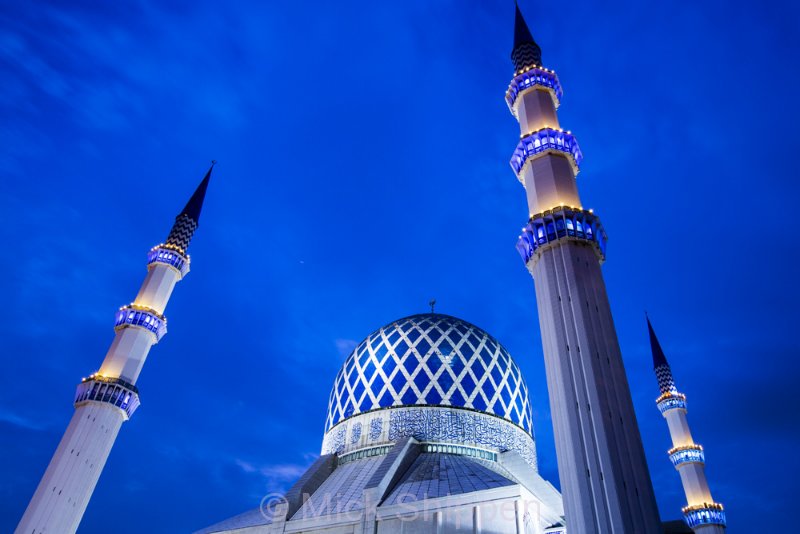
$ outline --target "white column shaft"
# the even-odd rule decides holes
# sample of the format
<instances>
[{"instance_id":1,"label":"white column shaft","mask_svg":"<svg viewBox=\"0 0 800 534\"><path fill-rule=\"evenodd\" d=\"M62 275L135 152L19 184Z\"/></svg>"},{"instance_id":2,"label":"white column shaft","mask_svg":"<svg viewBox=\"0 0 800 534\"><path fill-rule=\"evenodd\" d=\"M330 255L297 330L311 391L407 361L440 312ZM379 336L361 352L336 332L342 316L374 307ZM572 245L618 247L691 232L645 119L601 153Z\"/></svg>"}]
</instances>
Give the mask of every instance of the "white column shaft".
<instances>
[{"instance_id":1,"label":"white column shaft","mask_svg":"<svg viewBox=\"0 0 800 534\"><path fill-rule=\"evenodd\" d=\"M181 273L174 268L161 263L154 263L149 266L147 275L134 301L134 304L150 308L154 310L159 314L163 314L169 299L176 284L181 278Z\"/></svg>"},{"instance_id":2,"label":"white column shaft","mask_svg":"<svg viewBox=\"0 0 800 534\"><path fill-rule=\"evenodd\" d=\"M687 420L686 411L682 409L673 409L663 413L668 425L673 447L680 447L694 444Z\"/></svg>"},{"instance_id":3,"label":"white column shaft","mask_svg":"<svg viewBox=\"0 0 800 534\"><path fill-rule=\"evenodd\" d=\"M89 402L76 409L66 431L15 532L21 534L60 533L72 533L76 531L124 418L123 411L105 403Z\"/></svg>"},{"instance_id":4,"label":"white column shaft","mask_svg":"<svg viewBox=\"0 0 800 534\"><path fill-rule=\"evenodd\" d=\"M565 511L571 533L659 532L659 519L646 464L598 260L591 246L565 241L544 251L533 269L542 335Z\"/></svg>"}]
</instances>

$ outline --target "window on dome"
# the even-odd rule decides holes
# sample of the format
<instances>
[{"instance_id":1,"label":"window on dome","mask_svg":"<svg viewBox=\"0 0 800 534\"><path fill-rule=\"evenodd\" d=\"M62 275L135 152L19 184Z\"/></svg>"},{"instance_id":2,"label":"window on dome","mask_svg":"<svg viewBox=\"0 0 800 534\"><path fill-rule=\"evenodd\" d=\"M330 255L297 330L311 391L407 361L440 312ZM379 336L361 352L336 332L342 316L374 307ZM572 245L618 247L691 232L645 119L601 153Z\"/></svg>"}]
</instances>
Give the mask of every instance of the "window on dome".
<instances>
[{"instance_id":1,"label":"window on dome","mask_svg":"<svg viewBox=\"0 0 800 534\"><path fill-rule=\"evenodd\" d=\"M470 373L465 373L461 379L459 384L466 394L467 396L471 396L472 392L473 392L476 385Z\"/></svg>"},{"instance_id":2,"label":"window on dome","mask_svg":"<svg viewBox=\"0 0 800 534\"><path fill-rule=\"evenodd\" d=\"M433 405L437 405L441 404L442 397L434 386L427 394L425 400L426 404Z\"/></svg>"},{"instance_id":3,"label":"window on dome","mask_svg":"<svg viewBox=\"0 0 800 534\"><path fill-rule=\"evenodd\" d=\"M406 380L402 373L398 371L392 379L391 381L391 385L397 395L398 395L406 383Z\"/></svg>"},{"instance_id":4,"label":"window on dome","mask_svg":"<svg viewBox=\"0 0 800 534\"><path fill-rule=\"evenodd\" d=\"M413 380L415 385L421 394L423 393L430 383L430 379L427 374L424 370L420 370L420 372L415 376Z\"/></svg>"},{"instance_id":5,"label":"window on dome","mask_svg":"<svg viewBox=\"0 0 800 534\"><path fill-rule=\"evenodd\" d=\"M374 374L376 368L371 359L366 362L366 365L362 367L364 376L368 379Z\"/></svg>"},{"instance_id":6,"label":"window on dome","mask_svg":"<svg viewBox=\"0 0 800 534\"><path fill-rule=\"evenodd\" d=\"M420 356L424 357L429 351L431 347L430 343L423 337L418 343L415 348L419 352Z\"/></svg>"},{"instance_id":7,"label":"window on dome","mask_svg":"<svg viewBox=\"0 0 800 534\"><path fill-rule=\"evenodd\" d=\"M432 376L435 376L438 371L445 362L443 360L440 355L436 354L437 355L430 355L425 359L429 370L430 370Z\"/></svg>"},{"instance_id":8,"label":"window on dome","mask_svg":"<svg viewBox=\"0 0 800 534\"><path fill-rule=\"evenodd\" d=\"M365 386L361 380L358 380L354 388L353 389L353 396L356 402L361 399L361 397L365 390Z\"/></svg>"},{"instance_id":9,"label":"window on dome","mask_svg":"<svg viewBox=\"0 0 800 534\"><path fill-rule=\"evenodd\" d=\"M479 392L472 401L472 407L477 410L481 411L485 411L487 407L486 402L483 397Z\"/></svg>"},{"instance_id":10,"label":"window on dome","mask_svg":"<svg viewBox=\"0 0 800 534\"><path fill-rule=\"evenodd\" d=\"M412 376L419 365L419 360L411 354L408 354L407 357L402 360L402 366L405 370L408 376Z\"/></svg>"},{"instance_id":11,"label":"window on dome","mask_svg":"<svg viewBox=\"0 0 800 534\"><path fill-rule=\"evenodd\" d=\"M386 377L391 377L392 373L395 369L397 365L395 358L389 354L381 363L381 367Z\"/></svg>"},{"instance_id":12,"label":"window on dome","mask_svg":"<svg viewBox=\"0 0 800 534\"><path fill-rule=\"evenodd\" d=\"M456 387L449 396L449 401L451 406L462 407L467 405L467 401Z\"/></svg>"},{"instance_id":13,"label":"window on dome","mask_svg":"<svg viewBox=\"0 0 800 534\"><path fill-rule=\"evenodd\" d=\"M374 378L370 385L370 389L373 393L375 395L382 390L383 386L384 386L385 382L381 374L376 372L374 375Z\"/></svg>"},{"instance_id":14,"label":"window on dome","mask_svg":"<svg viewBox=\"0 0 800 534\"><path fill-rule=\"evenodd\" d=\"M489 379L487 378L484 382L481 389L482 393L485 398L487 403L492 401L496 390ZM484 408L486 408L486 404L484 404ZM481 407L477 409L482 409Z\"/></svg>"},{"instance_id":15,"label":"window on dome","mask_svg":"<svg viewBox=\"0 0 800 534\"><path fill-rule=\"evenodd\" d=\"M389 346L393 346L395 343L400 337L400 333L397 328L394 331L389 334L387 338L389 343Z\"/></svg>"},{"instance_id":16,"label":"window on dome","mask_svg":"<svg viewBox=\"0 0 800 534\"><path fill-rule=\"evenodd\" d=\"M432 328L428 333L427 331L427 335L431 341L435 344L437 340L441 339L442 333L438 328Z\"/></svg>"},{"instance_id":17,"label":"window on dome","mask_svg":"<svg viewBox=\"0 0 800 534\"><path fill-rule=\"evenodd\" d=\"M418 398L416 394L410 386L403 395L401 399L403 405L412 405L417 403Z\"/></svg>"},{"instance_id":18,"label":"window on dome","mask_svg":"<svg viewBox=\"0 0 800 534\"><path fill-rule=\"evenodd\" d=\"M462 358L459 354L455 353L450 359L449 365L453 372L454 376L459 377L465 368L464 362Z\"/></svg>"},{"instance_id":19,"label":"window on dome","mask_svg":"<svg viewBox=\"0 0 800 534\"><path fill-rule=\"evenodd\" d=\"M391 392L387 389L384 393L380 398L378 402L379 407L383 408L392 406L394 401L394 397Z\"/></svg>"},{"instance_id":20,"label":"window on dome","mask_svg":"<svg viewBox=\"0 0 800 534\"><path fill-rule=\"evenodd\" d=\"M406 340L401 340L394 349L396 354L400 357L402 357L408 350L408 344L404 341Z\"/></svg>"},{"instance_id":21,"label":"window on dome","mask_svg":"<svg viewBox=\"0 0 800 534\"><path fill-rule=\"evenodd\" d=\"M447 395L452 388L453 384L455 383L454 378L450 369L446 368L445 367L445 371L442 372L438 378L438 382L442 390Z\"/></svg>"},{"instance_id":22,"label":"window on dome","mask_svg":"<svg viewBox=\"0 0 800 534\"><path fill-rule=\"evenodd\" d=\"M387 347L384 343L380 343L377 347L373 348L373 353L374 353L377 360L379 361L385 356L388 351Z\"/></svg>"},{"instance_id":23,"label":"window on dome","mask_svg":"<svg viewBox=\"0 0 800 534\"><path fill-rule=\"evenodd\" d=\"M406 332L406 336L412 344L419 338L421 334L419 330L417 328L413 327Z\"/></svg>"}]
</instances>

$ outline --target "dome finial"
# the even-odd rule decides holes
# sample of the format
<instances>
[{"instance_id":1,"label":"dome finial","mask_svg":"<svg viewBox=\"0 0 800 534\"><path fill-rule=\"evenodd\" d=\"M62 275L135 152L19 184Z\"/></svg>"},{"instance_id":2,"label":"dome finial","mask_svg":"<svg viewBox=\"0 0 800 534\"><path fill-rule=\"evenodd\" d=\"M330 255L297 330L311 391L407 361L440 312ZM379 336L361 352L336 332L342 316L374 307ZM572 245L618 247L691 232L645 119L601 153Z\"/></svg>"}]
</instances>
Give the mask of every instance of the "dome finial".
<instances>
[{"instance_id":1,"label":"dome finial","mask_svg":"<svg viewBox=\"0 0 800 534\"><path fill-rule=\"evenodd\" d=\"M429 301L429 305L431 308L431 314L434 314L435 312L436 299L434 298Z\"/></svg>"}]
</instances>

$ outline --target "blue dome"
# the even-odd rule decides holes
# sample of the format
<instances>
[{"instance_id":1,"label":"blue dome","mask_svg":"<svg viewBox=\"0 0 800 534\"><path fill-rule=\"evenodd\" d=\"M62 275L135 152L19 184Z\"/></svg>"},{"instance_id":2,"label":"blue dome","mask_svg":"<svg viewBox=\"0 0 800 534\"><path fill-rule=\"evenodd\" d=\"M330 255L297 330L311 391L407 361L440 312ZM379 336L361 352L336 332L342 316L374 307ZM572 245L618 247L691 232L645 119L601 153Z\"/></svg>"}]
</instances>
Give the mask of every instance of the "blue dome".
<instances>
[{"instance_id":1,"label":"blue dome","mask_svg":"<svg viewBox=\"0 0 800 534\"><path fill-rule=\"evenodd\" d=\"M369 335L347 358L337 376L331 393L325 428L326 432L345 419L373 410L404 406L438 406L467 409L498 416L516 425L532 436L532 420L528 389L517 365L503 346L482 329L455 317L438 314L420 314L397 320Z\"/></svg>"}]
</instances>

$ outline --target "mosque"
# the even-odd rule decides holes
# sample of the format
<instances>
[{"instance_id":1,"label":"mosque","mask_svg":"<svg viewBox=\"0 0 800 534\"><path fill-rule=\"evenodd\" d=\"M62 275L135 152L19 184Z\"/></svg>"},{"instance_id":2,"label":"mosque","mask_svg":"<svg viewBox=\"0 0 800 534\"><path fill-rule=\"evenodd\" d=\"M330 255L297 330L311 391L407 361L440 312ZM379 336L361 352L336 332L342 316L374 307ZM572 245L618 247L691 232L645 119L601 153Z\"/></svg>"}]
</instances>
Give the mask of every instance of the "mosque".
<instances>
[{"instance_id":1,"label":"mosque","mask_svg":"<svg viewBox=\"0 0 800 534\"><path fill-rule=\"evenodd\" d=\"M542 54L517 6L512 57L515 71L505 97L510 111L520 124L521 136L509 162L527 197L530 214L516 247L534 279L562 493L538 474L530 394L521 370L501 343L483 329L459 318L433 312L401 318L372 332L353 350L333 379L319 457L284 496L267 496L257 508L205 528L197 533L468 533L583 534L689 532L724 533L725 515L721 505L713 501L704 472L704 451L692 439L686 416L686 397L677 391L670 367L647 319L660 393L656 404L667 422L674 445L668 455L681 476L688 502L683 511L686 528L660 521L600 266L606 259L606 235L598 215L583 209L575 180L583 158L575 136L560 128L556 111L563 93L556 73L542 66ZM18 527L17 533L32 534L76 531L119 430L140 405L136 383L150 348L166 335L165 307L176 285L190 270L188 247L199 224L200 213L211 174L211 168L176 220L166 240L148 253L148 274L134 302L118 310L115 322L116 336L99 371L79 383L75 398L75 413Z\"/></svg>"}]
</instances>

